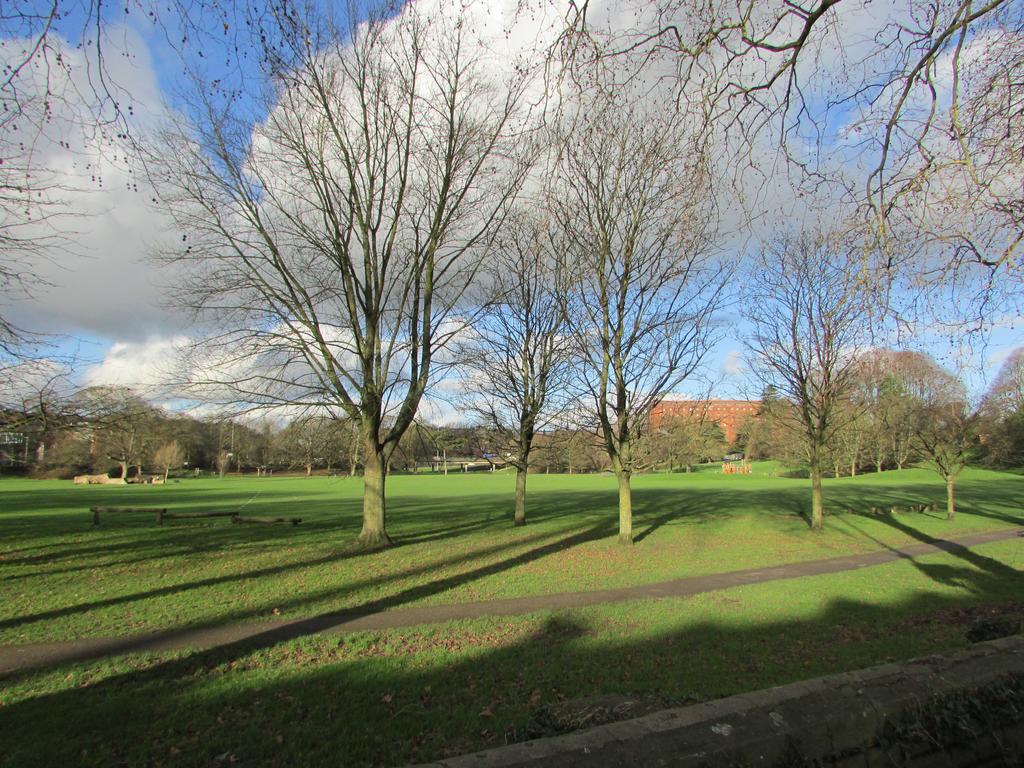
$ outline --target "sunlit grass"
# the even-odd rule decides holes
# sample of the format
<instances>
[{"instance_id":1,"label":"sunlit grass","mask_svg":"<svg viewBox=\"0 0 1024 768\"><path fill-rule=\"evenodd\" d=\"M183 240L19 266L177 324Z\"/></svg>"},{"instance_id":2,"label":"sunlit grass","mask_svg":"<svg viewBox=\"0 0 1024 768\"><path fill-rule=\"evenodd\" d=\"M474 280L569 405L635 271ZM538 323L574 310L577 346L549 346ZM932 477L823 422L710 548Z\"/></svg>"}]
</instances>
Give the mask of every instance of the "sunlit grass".
<instances>
[{"instance_id":1,"label":"sunlit grass","mask_svg":"<svg viewBox=\"0 0 1024 768\"><path fill-rule=\"evenodd\" d=\"M615 587L873 550L937 536L946 537L1019 524L1024 518L1024 477L976 470L963 475L959 490L961 513L953 524L940 514L861 515L870 508L941 502L944 486L926 470L910 470L827 481L826 502L831 510L824 533L810 533L803 516L808 503L807 481L774 476L777 467L757 465L753 476L723 476L710 468L696 472L635 477L636 546L623 548L615 540L615 481L609 476L530 476L529 526L511 527L513 477L509 474L396 476L389 481L389 527L400 546L380 553L352 553L345 545L358 531L361 483L351 478L236 478L185 481L165 487L82 487L59 481L0 480L0 642L11 643L127 634L186 626L312 616L328 611L372 605L378 609ZM87 509L93 505L162 506L183 511L242 509L246 514L297 515L305 520L299 528L232 525L227 519L171 521L158 528L149 515L109 516L94 530Z\"/></svg>"}]
</instances>

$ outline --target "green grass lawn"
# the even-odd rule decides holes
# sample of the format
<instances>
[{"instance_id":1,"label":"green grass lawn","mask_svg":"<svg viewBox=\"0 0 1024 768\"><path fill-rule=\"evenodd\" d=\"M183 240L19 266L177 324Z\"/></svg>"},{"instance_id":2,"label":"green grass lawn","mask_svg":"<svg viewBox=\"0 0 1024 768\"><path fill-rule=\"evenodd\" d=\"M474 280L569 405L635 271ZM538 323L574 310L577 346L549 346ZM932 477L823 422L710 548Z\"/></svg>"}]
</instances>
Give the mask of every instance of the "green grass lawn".
<instances>
[{"instance_id":1,"label":"green grass lawn","mask_svg":"<svg viewBox=\"0 0 1024 768\"><path fill-rule=\"evenodd\" d=\"M529 526L512 528L512 475L393 476L389 481L389 527L399 546L377 553L351 553L344 544L358 532L360 482L349 478L271 478L191 480L164 487L76 487L65 481L0 480L0 643L22 643L302 616L375 604L388 608L618 586L880 549L919 540L1010 527L1024 523L1024 477L972 469L959 481L960 514L951 524L939 512L877 516L868 508L943 501L943 486L934 475L919 469L826 481L826 531L812 534L807 528L808 481L773 476L774 468L761 465L753 476L723 476L712 471L635 477L635 547L616 544L616 482L609 476L530 476ZM499 744L520 734L532 710L546 703L598 693L653 693L673 701L708 698L963 645L963 623L979 608L1022 599L1023 539L981 545L968 555L936 554L854 571L730 589L691 597L334 637L310 637L283 643L148 656L127 656L10 675L0 682L0 765L214 765L231 763L270 765L393 764ZM93 504L162 506L187 511L242 508L246 514L300 515L299 528L231 525L226 519L170 521L158 529L150 516L111 517L94 530L87 509Z\"/></svg>"},{"instance_id":2,"label":"green grass lawn","mask_svg":"<svg viewBox=\"0 0 1024 768\"><path fill-rule=\"evenodd\" d=\"M1024 477L974 470L960 481L961 514L952 525L940 513L881 517L845 512L829 516L823 534L809 533L803 515L808 503L807 481L763 476L726 476L710 471L635 478L636 546L627 549L616 544L616 482L609 476L532 476L528 527L511 527L513 475L394 476L389 482L389 527L399 546L379 553L350 553L344 546L359 530L361 483L351 478L240 478L189 480L170 486L74 486L66 481L3 480L0 488L0 644L49 641L282 617L301 617L374 603L390 607L614 587L878 549L924 537L952 535L1019 524L1024 518ZM829 481L826 501L833 511L942 501L942 483L921 469ZM170 521L156 528L151 515L108 516L97 529L91 526L89 505L160 506L186 511L242 509L246 514L299 515L305 520L299 528L233 525L226 519Z\"/></svg>"}]
</instances>

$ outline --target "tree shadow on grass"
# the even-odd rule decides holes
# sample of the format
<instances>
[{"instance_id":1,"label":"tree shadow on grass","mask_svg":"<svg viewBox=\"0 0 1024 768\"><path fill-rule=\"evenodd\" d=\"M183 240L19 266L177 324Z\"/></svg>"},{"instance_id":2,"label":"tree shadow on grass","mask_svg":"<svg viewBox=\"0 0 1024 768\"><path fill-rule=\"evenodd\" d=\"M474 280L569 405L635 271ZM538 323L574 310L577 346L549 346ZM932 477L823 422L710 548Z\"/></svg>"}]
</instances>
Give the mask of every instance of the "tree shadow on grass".
<instances>
[{"instance_id":1,"label":"tree shadow on grass","mask_svg":"<svg viewBox=\"0 0 1024 768\"><path fill-rule=\"evenodd\" d=\"M223 551L226 545L237 543L237 530L231 530L229 535L222 536L220 543L205 542L201 547L196 545L196 525L194 521L179 537L155 541L149 546L141 546L137 543L110 547L99 546L77 550L75 557L65 555L57 560L80 559L90 554L94 557L85 564L60 568L45 568L46 576L86 572L94 572L98 568L121 568L160 559L172 559L187 555ZM431 542L485 530L493 526L490 522L479 521L407 535L394 542L395 548ZM333 562L374 554L373 550L353 547L330 553L322 563ZM264 539L273 548L285 543L295 544L294 528L284 527L277 533ZM7 558L0 561L12 565L51 565L55 561L43 556L34 556L29 558ZM0 583L39 577L39 571L31 571L27 573L0 575ZM138 556L112 560L101 558L121 550L128 550ZM223 527L226 521L218 524L206 524L206 528ZM251 549L252 541L245 541L246 546ZM306 567L306 563L298 563L295 567Z\"/></svg>"},{"instance_id":2,"label":"tree shadow on grass","mask_svg":"<svg viewBox=\"0 0 1024 768\"><path fill-rule=\"evenodd\" d=\"M540 533L525 540L538 541L538 545L516 556L402 590L395 594L367 602L349 609L325 613L269 629L265 634L274 643L312 633L321 632L340 624L414 602L508 570L586 542L609 536L613 533L612 523L606 522L553 541L540 542L552 533ZM8 629L98 609L235 581L279 575L294 569L327 564L338 559L334 554L321 558L199 580L7 619L0 622L0 629ZM428 563L383 577L376 577L316 591L309 591L293 599L277 602L280 609L297 608L329 595L336 598L371 586L378 588L390 582L419 576L442 567L448 568L522 546L524 539L519 539L437 562ZM79 653L72 646L68 652L67 661L131 651L193 632L197 629L255 617L252 610L221 613L214 621L195 623L168 631L128 637L98 649L85 648ZM262 634L253 637L257 643Z\"/></svg>"},{"instance_id":3,"label":"tree shadow on grass","mask_svg":"<svg viewBox=\"0 0 1024 768\"><path fill-rule=\"evenodd\" d=\"M0 764L25 768L59 765L216 765L233 761L264 766L387 765L430 760L500 744L523 733L531 712L540 704L600 694L653 694L673 701L713 698L929 652L939 645L958 646L961 628L950 627L946 614L952 609L1012 599L1018 585L999 575L969 567L948 566L973 593L956 597L917 593L898 604L876 605L842 597L823 604L821 612L807 620L763 620L745 624L708 619L687 623L660 613L663 628L640 637L598 633L604 618L579 612L472 625L453 625L398 632L297 639L281 644L278 635L150 663L138 671L125 671L89 685L79 685L77 677L64 689L6 705L0 718ZM624 756L609 752L609 765Z\"/></svg>"},{"instance_id":4,"label":"tree shadow on grass","mask_svg":"<svg viewBox=\"0 0 1024 768\"><path fill-rule=\"evenodd\" d=\"M829 502L843 508L849 508L859 514L870 514L869 507L908 507L914 505L928 505L937 510L944 509L946 498L944 485L939 481L929 484L919 482L899 485L876 485L872 488L870 481L871 475L865 475L867 488L848 483L833 486L828 489ZM982 484L978 481L964 481L959 489L965 498L958 500L958 511L973 516L989 519L1010 525L1024 525L1024 513L1016 515L999 511L999 508L1021 510L1024 506L1024 484L1015 479L1012 483L988 483ZM976 502L975 497L982 497L983 503ZM864 498L870 491L869 502ZM944 519L945 515L936 515Z\"/></svg>"},{"instance_id":5,"label":"tree shadow on grass","mask_svg":"<svg viewBox=\"0 0 1024 768\"><path fill-rule=\"evenodd\" d=\"M997 577L1007 579L1020 579L1021 572L999 561L981 554L961 544L929 535L900 520L890 512L874 515L860 515L879 521L911 538L954 556L982 571ZM902 558L907 560L924 573L943 583L953 583L943 580L943 575L949 573L948 567L921 563L912 556L887 544L862 530L862 535L872 540L881 547L898 554Z\"/></svg>"},{"instance_id":6,"label":"tree shadow on grass","mask_svg":"<svg viewBox=\"0 0 1024 768\"><path fill-rule=\"evenodd\" d=\"M634 516L634 527L640 531L634 536L634 543L640 543L665 526L676 523L702 523L726 518L730 516L730 506L738 503L739 499L730 497L726 493L709 500L703 497L695 498L693 491L685 489L678 491L659 489L640 488L633 490ZM614 504L610 511L615 511Z\"/></svg>"},{"instance_id":7,"label":"tree shadow on grass","mask_svg":"<svg viewBox=\"0 0 1024 768\"><path fill-rule=\"evenodd\" d=\"M119 551L136 554L143 546L159 552L170 542L184 546L198 540L206 550L243 542L293 543L315 537L334 537L340 546L355 538L360 528L361 499L354 497L285 503L286 499L294 500L294 492L270 493L245 507L244 514L255 516L302 516L303 524L296 528L233 526L227 518L214 520L166 520L163 527L156 527L154 514L113 514L97 528L92 526L87 502L79 501L71 512L0 518L0 532L5 542L38 536L88 537L72 544L60 540L27 548L39 551L29 556L11 548L0 549L0 563L7 565L49 564L95 554L107 555ZM405 494L389 500L389 518L398 546L457 537L463 534L503 526L505 493L463 495L449 500ZM554 492L533 510L534 521L547 522L569 516L581 516L581 510L600 506L606 494L600 490L581 492ZM164 506L178 512L237 511L238 504L222 503L223 495L208 503L199 488L197 498L205 501L182 504L146 503L146 506ZM508 523L512 516L509 500ZM234 498L246 498L246 494L238 494ZM119 537L112 542L106 537Z\"/></svg>"},{"instance_id":8,"label":"tree shadow on grass","mask_svg":"<svg viewBox=\"0 0 1024 768\"><path fill-rule=\"evenodd\" d=\"M664 513L655 517L651 520L644 523L643 530L634 536L634 543L640 543L649 536L663 526L680 517L680 514L676 512Z\"/></svg>"},{"instance_id":9,"label":"tree shadow on grass","mask_svg":"<svg viewBox=\"0 0 1024 768\"><path fill-rule=\"evenodd\" d=\"M315 491L310 498L296 498L302 487L276 488L271 484L254 494L250 488L236 490L205 487L175 489L172 493L144 501L133 497L129 503L168 507L181 511L244 509L247 513L303 516L303 525L288 534L288 541L315 536L354 537L359 529L359 498L355 493L332 497L321 484L309 486ZM114 516L98 530L92 529L88 508L91 504L117 504L118 495L106 488L106 494L79 494L70 488L65 491L36 494L25 492L3 494L4 501L22 495L21 506L65 510L37 516L29 512L0 515L0 534L7 546L0 550L1 563L49 562L99 552L109 553L116 546L129 551L134 544L90 540L62 547L60 541L39 545L38 554L19 561L12 542L44 536L57 537L152 527L150 518L132 520ZM638 527L651 526L645 538L672 521L699 521L753 509L808 518L809 488L793 484L726 489L686 488L637 488L635 510ZM504 487L485 493L456 495L446 505L437 495L442 485L427 486L431 493L423 497L404 488L389 500L389 518L399 537L459 535L459 523L487 520L497 528L512 520L512 490ZM530 494L529 520L542 523L559 516L574 515L583 519L598 514L615 515L615 487L608 481L607 488L593 487L587 490L546 490ZM873 484L871 475L855 483L826 484L826 500L829 507L858 507L867 493L894 504L941 500L942 483L895 486L887 483ZM975 503L976 483L965 482L962 508L970 514L1019 525L1024 519L992 508L1024 506L1024 483L988 484L984 487L984 504ZM203 528L204 545L231 544L241 538L227 523ZM246 530L245 539L272 542L284 537L278 532L262 528Z\"/></svg>"},{"instance_id":10,"label":"tree shadow on grass","mask_svg":"<svg viewBox=\"0 0 1024 768\"><path fill-rule=\"evenodd\" d=\"M608 483L608 488L583 491L561 490L545 493L545 502L532 505L531 525L517 533L511 530L503 508L509 500L504 493L478 494L449 500L432 497L424 501L405 495L397 505L397 549L417 544L434 543L500 529L509 538L498 545L451 558L423 563L389 576L340 584L280 602L278 608L297 608L401 579L423 575L433 569L454 567L516 547L532 541L539 545L505 565L493 564L500 571L549 555L544 539L568 533L566 548L614 534L615 485ZM246 554L272 553L285 541L291 546L346 532L355 533L358 518L352 523L321 519L299 529L267 527L240 531L229 523L218 526L171 525L141 530L143 541L130 539L108 544L95 539L48 554L4 559L2 563L46 566L90 556L99 557L121 556L113 562L77 563L64 569L42 569L41 576L134 565L149 560L215 552L236 545L244 545ZM638 541L643 542L663 526L679 523L699 524L757 506L774 510L773 515L805 517L805 501L810 489L790 488L745 488L709 493L704 489L636 489ZM304 557L249 570L197 579L0 620L0 629L11 629L42 621L246 580L279 577L294 571L367 556L365 551L322 551L315 557ZM268 608L223 611L214 621L189 623L184 629L227 622L266 617ZM472 577L472 571L452 577L463 581L440 580L416 587L434 595L487 575L488 571ZM911 538L932 544L937 540L908 526L890 522L891 526ZM559 520L572 521L573 531L544 528ZM276 501L269 499L261 502L272 506Z\"/></svg>"},{"instance_id":11,"label":"tree shadow on grass","mask_svg":"<svg viewBox=\"0 0 1024 768\"><path fill-rule=\"evenodd\" d=\"M26 519L22 527L39 535L46 533L88 536L86 540L73 543L58 541L38 546L39 554L19 556L17 550L5 550L0 556L0 563L12 566L55 565L64 560L78 560L92 556L107 557L121 553L133 556L121 562L124 566L152 558L215 550L241 543L250 548L255 541L273 547L285 541L292 545L314 538L336 537L340 546L359 531L359 499L348 499L333 503L346 509L328 517L306 518L298 528L232 526L227 518L215 520L169 520L157 528L151 514L113 516L98 529L76 512L74 527L69 531L65 514ZM503 493L461 496L448 502L434 498L420 499L404 496L392 501L390 514L397 547L455 538L489 529L500 530L510 528L512 501ZM531 505L531 524L544 524L570 517L585 521L613 515L615 491L611 488L579 492L562 490L546 493L543 501ZM650 532L671 519L703 520L713 515L683 511L664 513L663 508L679 509L678 496L661 491L642 490L636 494L642 508L635 517L641 525L653 514L661 519ZM272 494L246 510L251 514L302 514L302 507L282 508ZM174 507L185 512L199 511L198 505Z\"/></svg>"}]
</instances>

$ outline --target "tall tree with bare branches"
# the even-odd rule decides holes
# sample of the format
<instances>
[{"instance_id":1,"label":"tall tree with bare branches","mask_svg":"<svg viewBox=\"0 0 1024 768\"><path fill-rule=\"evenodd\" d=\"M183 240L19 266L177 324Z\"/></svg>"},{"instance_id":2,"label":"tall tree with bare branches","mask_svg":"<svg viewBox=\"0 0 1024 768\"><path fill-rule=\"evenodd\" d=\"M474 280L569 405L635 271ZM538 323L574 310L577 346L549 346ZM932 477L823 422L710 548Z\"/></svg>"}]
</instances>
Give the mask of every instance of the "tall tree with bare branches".
<instances>
[{"instance_id":1,"label":"tall tree with bare branches","mask_svg":"<svg viewBox=\"0 0 1024 768\"><path fill-rule=\"evenodd\" d=\"M506 79L487 74L468 29L446 5L428 16L412 5L395 14L353 5L344 24L335 24L318 5L281 5L266 21L275 25L265 53L272 96L260 121L198 79L191 122L173 127L162 137L166 147L152 167L164 201L185 232L181 250L166 256L182 272L186 288L178 298L220 329L202 342L191 379L207 396L219 390L229 400L251 406L319 410L360 422L365 483L361 543L386 546L385 487L388 460L414 417L431 375L437 353L463 325L462 296L524 176L522 95L525 77L513 70Z\"/></svg>"},{"instance_id":2,"label":"tall tree with bare branches","mask_svg":"<svg viewBox=\"0 0 1024 768\"><path fill-rule=\"evenodd\" d=\"M633 543L631 477L641 458L636 452L638 437L646 429L650 408L695 372L714 338L712 317L723 301L726 269L712 254L717 222L710 189L711 181L703 148L676 109L648 110L607 95L585 97L560 148L552 208L577 275L570 296L569 317L596 420L619 485L619 541Z\"/></svg>"},{"instance_id":3,"label":"tall tree with bare branches","mask_svg":"<svg viewBox=\"0 0 1024 768\"><path fill-rule=\"evenodd\" d=\"M754 359L753 371L794 407L785 410L796 433L803 439L809 465L812 489L811 528L821 530L823 523L822 475L827 446L843 422L842 403L849 397L856 384L858 351L870 341L870 302L858 268L859 248L850 236L820 231L786 233L763 249L745 276L744 312L749 323L746 344Z\"/></svg>"},{"instance_id":4,"label":"tall tree with bare branches","mask_svg":"<svg viewBox=\"0 0 1024 768\"><path fill-rule=\"evenodd\" d=\"M918 371L918 390L914 404L912 428L914 446L926 464L942 478L946 487L946 520L955 520L955 484L958 477L974 455L978 445L974 429L976 419L969 409L965 387L961 381L929 358L925 357Z\"/></svg>"},{"instance_id":5,"label":"tall tree with bare branches","mask_svg":"<svg viewBox=\"0 0 1024 768\"><path fill-rule=\"evenodd\" d=\"M569 285L569 271L556 225L539 215L521 211L507 220L487 265L494 278L485 309L474 322L458 352L466 388L465 405L481 419L507 451L506 459L516 468L515 526L526 525L526 485L535 435L561 413L567 403L572 365L572 346L567 326L564 297Z\"/></svg>"}]
</instances>

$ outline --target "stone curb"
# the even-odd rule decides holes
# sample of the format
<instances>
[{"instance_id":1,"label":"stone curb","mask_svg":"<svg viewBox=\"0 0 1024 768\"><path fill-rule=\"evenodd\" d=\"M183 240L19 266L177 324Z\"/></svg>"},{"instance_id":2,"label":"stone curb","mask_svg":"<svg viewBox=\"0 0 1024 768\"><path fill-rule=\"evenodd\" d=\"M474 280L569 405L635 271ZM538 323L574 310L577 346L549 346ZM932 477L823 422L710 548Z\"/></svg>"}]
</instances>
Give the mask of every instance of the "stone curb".
<instances>
[{"instance_id":1,"label":"stone curb","mask_svg":"<svg viewBox=\"0 0 1024 768\"><path fill-rule=\"evenodd\" d=\"M887 718L896 716L914 704L925 701L935 694L979 687L1012 673L1024 674L1024 635L983 642L956 654L925 657L898 664L890 663L664 711L561 736L539 739L425 764L418 768L512 768L518 766L703 766L772 765L783 760L794 743L809 760L828 758L829 764L872 765L889 763L869 760L873 738ZM927 761L927 765L975 765L973 755L966 756L967 762ZM1024 747L1024 731L1013 734L1018 748Z\"/></svg>"}]
</instances>

